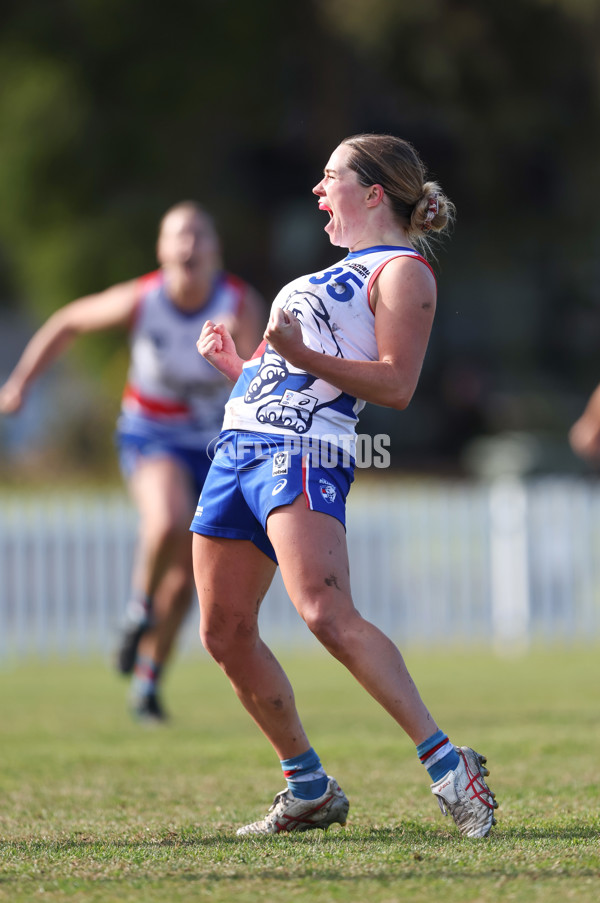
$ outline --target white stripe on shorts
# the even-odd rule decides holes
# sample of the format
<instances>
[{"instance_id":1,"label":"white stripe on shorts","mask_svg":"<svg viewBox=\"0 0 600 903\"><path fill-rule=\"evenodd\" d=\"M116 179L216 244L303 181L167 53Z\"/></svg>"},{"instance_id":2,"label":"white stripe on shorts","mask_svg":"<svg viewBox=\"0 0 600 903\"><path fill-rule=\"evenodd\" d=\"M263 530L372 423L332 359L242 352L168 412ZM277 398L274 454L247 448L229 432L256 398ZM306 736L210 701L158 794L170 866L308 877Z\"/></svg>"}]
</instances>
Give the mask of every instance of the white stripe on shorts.
<instances>
[{"instance_id":1,"label":"white stripe on shorts","mask_svg":"<svg viewBox=\"0 0 600 903\"><path fill-rule=\"evenodd\" d=\"M302 457L302 481L304 494L308 502L308 507L313 511L313 505L308 483L309 483L310 459L309 453L308 453Z\"/></svg>"}]
</instances>

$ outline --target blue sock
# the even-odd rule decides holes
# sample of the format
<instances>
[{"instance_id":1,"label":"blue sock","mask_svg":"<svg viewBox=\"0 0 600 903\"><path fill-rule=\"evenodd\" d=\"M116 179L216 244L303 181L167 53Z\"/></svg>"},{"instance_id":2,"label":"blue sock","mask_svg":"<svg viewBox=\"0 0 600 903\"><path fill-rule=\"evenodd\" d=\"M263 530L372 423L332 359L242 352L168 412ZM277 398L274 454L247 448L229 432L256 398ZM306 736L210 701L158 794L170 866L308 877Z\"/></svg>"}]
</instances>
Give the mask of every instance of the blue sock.
<instances>
[{"instance_id":1,"label":"blue sock","mask_svg":"<svg viewBox=\"0 0 600 903\"><path fill-rule=\"evenodd\" d=\"M431 778L434 783L444 776L447 772L456 768L460 762L460 758L455 748L443 731L439 730L416 747L421 763L425 766Z\"/></svg>"},{"instance_id":2,"label":"blue sock","mask_svg":"<svg viewBox=\"0 0 600 903\"><path fill-rule=\"evenodd\" d=\"M151 658L142 655L138 655L135 665L133 679L133 689L134 695L138 697L152 695L156 692L162 670L162 665L155 662Z\"/></svg>"},{"instance_id":3,"label":"blue sock","mask_svg":"<svg viewBox=\"0 0 600 903\"><path fill-rule=\"evenodd\" d=\"M289 788L296 798L308 800L316 799L325 793L328 782L328 778L315 751L311 747L308 751L298 756L280 761Z\"/></svg>"}]
</instances>

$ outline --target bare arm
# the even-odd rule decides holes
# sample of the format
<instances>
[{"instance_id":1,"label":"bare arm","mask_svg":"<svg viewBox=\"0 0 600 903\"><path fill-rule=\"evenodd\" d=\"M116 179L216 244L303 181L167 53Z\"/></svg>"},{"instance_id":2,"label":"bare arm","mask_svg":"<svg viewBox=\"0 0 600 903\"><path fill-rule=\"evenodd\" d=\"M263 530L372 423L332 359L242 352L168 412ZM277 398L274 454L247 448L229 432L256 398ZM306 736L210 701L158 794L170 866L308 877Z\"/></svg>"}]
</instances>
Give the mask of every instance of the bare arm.
<instances>
[{"instance_id":1,"label":"bare arm","mask_svg":"<svg viewBox=\"0 0 600 903\"><path fill-rule=\"evenodd\" d=\"M131 320L138 298L136 280L114 286L100 293L81 298L66 305L54 313L37 331L26 346L17 364L4 385L0 389L0 413L8 414L18 411L24 401L28 389L35 379L51 365L72 343L78 335L120 326L125 327Z\"/></svg>"},{"instance_id":2,"label":"bare arm","mask_svg":"<svg viewBox=\"0 0 600 903\"><path fill-rule=\"evenodd\" d=\"M375 331L379 355L377 361L359 361L322 354L306 347L303 342L300 325L293 316L279 308L273 309L265 334L267 341L292 365L332 384L344 392L372 403L399 409L405 408L410 401L417 385L428 342L435 311L435 284L432 273L421 263L407 257L390 261L378 277L372 295L372 302L375 307Z\"/></svg>"},{"instance_id":3,"label":"bare arm","mask_svg":"<svg viewBox=\"0 0 600 903\"><path fill-rule=\"evenodd\" d=\"M583 458L594 460L600 459L600 386L598 386L592 394L581 416L574 424L569 433L569 441L574 452Z\"/></svg>"},{"instance_id":4,"label":"bare arm","mask_svg":"<svg viewBox=\"0 0 600 903\"><path fill-rule=\"evenodd\" d=\"M240 314L235 320L229 323L215 323L208 319L203 327L197 345L198 350L207 361L232 381L236 381L241 374L243 362L251 357L262 340L262 332L264 328L265 308L262 299L254 290L249 288L244 298Z\"/></svg>"},{"instance_id":5,"label":"bare arm","mask_svg":"<svg viewBox=\"0 0 600 903\"><path fill-rule=\"evenodd\" d=\"M243 360L247 360L252 356L262 340L267 319L266 306L261 296L253 288L248 287L244 296L240 312L230 329L238 353Z\"/></svg>"}]
</instances>

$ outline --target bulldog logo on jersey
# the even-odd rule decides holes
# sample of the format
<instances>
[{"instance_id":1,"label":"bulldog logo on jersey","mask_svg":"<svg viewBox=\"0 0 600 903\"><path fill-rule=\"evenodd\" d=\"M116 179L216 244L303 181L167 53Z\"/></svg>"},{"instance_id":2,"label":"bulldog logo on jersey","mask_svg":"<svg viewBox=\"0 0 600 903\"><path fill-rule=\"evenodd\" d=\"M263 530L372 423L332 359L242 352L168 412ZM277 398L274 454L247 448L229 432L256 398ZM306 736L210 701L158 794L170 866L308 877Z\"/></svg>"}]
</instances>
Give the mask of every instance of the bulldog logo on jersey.
<instances>
[{"instance_id":1,"label":"bulldog logo on jersey","mask_svg":"<svg viewBox=\"0 0 600 903\"><path fill-rule=\"evenodd\" d=\"M278 451L273 456L273 460L272 477L281 476L287 474L289 464L288 459L289 451Z\"/></svg>"},{"instance_id":2,"label":"bulldog logo on jersey","mask_svg":"<svg viewBox=\"0 0 600 903\"><path fill-rule=\"evenodd\" d=\"M276 352L270 345L266 344L261 359L259 368L250 381L244 397L245 404L252 404L264 400L256 409L256 417L259 423L268 424L270 429L277 428L301 435L309 431L315 414L320 410L328 407L342 396L341 390L307 373L294 388L286 387L279 395L275 391L289 379L296 376L290 371L287 361ZM344 357L336 336L337 327L331 320L331 315L322 299L312 292L293 290L282 307L301 322L309 323L320 338L321 351L337 357Z\"/></svg>"},{"instance_id":3,"label":"bulldog logo on jersey","mask_svg":"<svg viewBox=\"0 0 600 903\"><path fill-rule=\"evenodd\" d=\"M319 486L320 492L325 501L331 504L336 500L337 491L334 485L322 478L319 481Z\"/></svg>"}]
</instances>

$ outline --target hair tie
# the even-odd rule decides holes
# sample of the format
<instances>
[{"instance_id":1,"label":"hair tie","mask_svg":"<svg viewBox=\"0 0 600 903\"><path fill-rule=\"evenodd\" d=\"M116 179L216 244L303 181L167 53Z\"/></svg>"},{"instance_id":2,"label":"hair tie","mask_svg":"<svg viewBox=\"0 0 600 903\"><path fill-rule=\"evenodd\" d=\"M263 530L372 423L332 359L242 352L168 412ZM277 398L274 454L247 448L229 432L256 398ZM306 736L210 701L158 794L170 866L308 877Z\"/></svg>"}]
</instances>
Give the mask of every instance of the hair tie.
<instances>
[{"instance_id":1,"label":"hair tie","mask_svg":"<svg viewBox=\"0 0 600 903\"><path fill-rule=\"evenodd\" d=\"M432 194L429 200L427 213L422 228L423 231L429 231L431 228L431 223L439 211L439 195L437 194Z\"/></svg>"}]
</instances>

